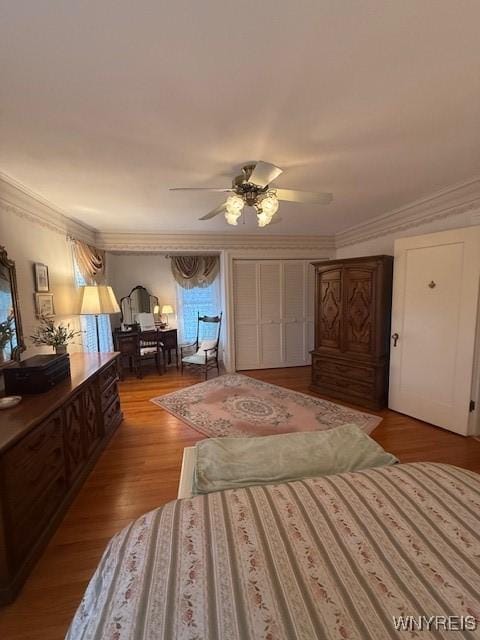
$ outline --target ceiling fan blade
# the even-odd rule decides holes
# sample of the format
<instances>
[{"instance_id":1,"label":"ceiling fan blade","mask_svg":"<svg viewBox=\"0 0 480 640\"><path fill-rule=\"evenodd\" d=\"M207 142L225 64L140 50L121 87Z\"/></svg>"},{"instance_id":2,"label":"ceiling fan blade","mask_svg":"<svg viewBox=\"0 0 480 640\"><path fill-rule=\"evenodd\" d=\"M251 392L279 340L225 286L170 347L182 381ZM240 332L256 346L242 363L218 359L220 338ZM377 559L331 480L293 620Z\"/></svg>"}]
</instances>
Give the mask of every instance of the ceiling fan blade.
<instances>
[{"instance_id":1,"label":"ceiling fan blade","mask_svg":"<svg viewBox=\"0 0 480 640\"><path fill-rule=\"evenodd\" d=\"M226 203L222 203L222 204L218 206L214 209L200 218L198 219L201 220L208 220L220 214L225 211L226 205Z\"/></svg>"},{"instance_id":2,"label":"ceiling fan blade","mask_svg":"<svg viewBox=\"0 0 480 640\"><path fill-rule=\"evenodd\" d=\"M169 188L170 191L200 191L219 192L230 192L235 191L231 188Z\"/></svg>"},{"instance_id":3,"label":"ceiling fan blade","mask_svg":"<svg viewBox=\"0 0 480 640\"><path fill-rule=\"evenodd\" d=\"M329 193L319 193L286 189L275 189L278 200L309 204L329 204L333 199L333 194Z\"/></svg>"},{"instance_id":4,"label":"ceiling fan blade","mask_svg":"<svg viewBox=\"0 0 480 640\"><path fill-rule=\"evenodd\" d=\"M248 177L248 182L259 186L263 188L268 185L276 179L283 171L283 170L276 166L259 160L256 164L249 178Z\"/></svg>"}]
</instances>

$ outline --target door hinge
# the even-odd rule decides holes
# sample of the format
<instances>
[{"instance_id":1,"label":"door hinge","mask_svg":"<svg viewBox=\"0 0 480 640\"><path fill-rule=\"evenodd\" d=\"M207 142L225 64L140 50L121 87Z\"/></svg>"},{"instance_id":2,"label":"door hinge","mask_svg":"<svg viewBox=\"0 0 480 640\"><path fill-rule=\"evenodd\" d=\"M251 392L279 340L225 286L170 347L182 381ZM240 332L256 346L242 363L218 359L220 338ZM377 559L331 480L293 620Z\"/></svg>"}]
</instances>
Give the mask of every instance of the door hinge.
<instances>
[{"instance_id":1,"label":"door hinge","mask_svg":"<svg viewBox=\"0 0 480 640\"><path fill-rule=\"evenodd\" d=\"M475 411L476 406L476 402L473 400L471 400L469 404L469 412L471 412Z\"/></svg>"}]
</instances>

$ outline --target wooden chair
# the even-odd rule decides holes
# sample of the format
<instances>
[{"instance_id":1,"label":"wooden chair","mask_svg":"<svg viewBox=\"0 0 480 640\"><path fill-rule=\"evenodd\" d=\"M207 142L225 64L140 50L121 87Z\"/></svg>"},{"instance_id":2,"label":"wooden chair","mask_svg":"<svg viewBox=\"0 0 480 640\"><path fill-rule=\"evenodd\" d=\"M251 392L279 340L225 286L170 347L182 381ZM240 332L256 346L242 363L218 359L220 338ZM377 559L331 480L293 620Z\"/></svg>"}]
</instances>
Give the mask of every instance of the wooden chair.
<instances>
[{"instance_id":1,"label":"wooden chair","mask_svg":"<svg viewBox=\"0 0 480 640\"><path fill-rule=\"evenodd\" d=\"M216 368L219 375L219 368L218 349L220 337L222 317L222 312L217 316L201 316L197 311L197 336L195 342L187 345L181 345L180 350L181 356L180 361L182 374L185 367L190 367L199 368L204 374L206 381L208 378L208 371L212 368ZM201 323L207 325L216 324L217 326L215 333L216 337L213 339L201 339Z\"/></svg>"},{"instance_id":2,"label":"wooden chair","mask_svg":"<svg viewBox=\"0 0 480 640\"><path fill-rule=\"evenodd\" d=\"M164 345L161 340L161 337L158 330L154 329L155 330L141 331L139 335L140 341L139 347L140 355L139 361L140 363L140 373L141 371L141 362L153 358L154 358L157 370L160 375L162 372L162 367L161 362L163 359L163 371L166 372L166 363Z\"/></svg>"},{"instance_id":3,"label":"wooden chair","mask_svg":"<svg viewBox=\"0 0 480 640\"><path fill-rule=\"evenodd\" d=\"M135 371L138 378L142 378L142 363L149 359L154 359L159 374L161 374L161 361L164 356L163 346L158 331L144 332L134 329L130 331L116 331L113 336L114 340L115 350L120 352L121 374L123 380L124 361L127 360L130 371ZM165 369L165 364L162 368Z\"/></svg>"}]
</instances>

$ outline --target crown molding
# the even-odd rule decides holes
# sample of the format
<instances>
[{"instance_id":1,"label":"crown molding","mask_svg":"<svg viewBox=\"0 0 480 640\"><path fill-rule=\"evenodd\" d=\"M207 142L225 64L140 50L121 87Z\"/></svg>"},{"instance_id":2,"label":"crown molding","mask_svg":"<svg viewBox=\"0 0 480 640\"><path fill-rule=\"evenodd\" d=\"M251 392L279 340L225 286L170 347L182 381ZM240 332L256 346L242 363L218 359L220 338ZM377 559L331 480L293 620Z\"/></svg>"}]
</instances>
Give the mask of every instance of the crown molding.
<instances>
[{"instance_id":1,"label":"crown molding","mask_svg":"<svg viewBox=\"0 0 480 640\"><path fill-rule=\"evenodd\" d=\"M46 200L9 176L0 172L0 209L54 232L64 235L68 235L91 244L95 244L96 238L96 230L69 217L60 208Z\"/></svg>"},{"instance_id":2,"label":"crown molding","mask_svg":"<svg viewBox=\"0 0 480 640\"><path fill-rule=\"evenodd\" d=\"M335 237L335 247L339 248L381 237L388 234L401 232L417 226L456 215L480 209L480 176L471 180L446 188L431 195L417 200L409 204L376 217L337 233Z\"/></svg>"},{"instance_id":3,"label":"crown molding","mask_svg":"<svg viewBox=\"0 0 480 640\"><path fill-rule=\"evenodd\" d=\"M334 250L334 236L262 236L250 234L237 235L217 234L167 234L145 233L98 233L97 238L97 246L107 251L114 252L146 253L151 252L155 253L183 251L217 251L241 249L246 250L279 249Z\"/></svg>"}]
</instances>

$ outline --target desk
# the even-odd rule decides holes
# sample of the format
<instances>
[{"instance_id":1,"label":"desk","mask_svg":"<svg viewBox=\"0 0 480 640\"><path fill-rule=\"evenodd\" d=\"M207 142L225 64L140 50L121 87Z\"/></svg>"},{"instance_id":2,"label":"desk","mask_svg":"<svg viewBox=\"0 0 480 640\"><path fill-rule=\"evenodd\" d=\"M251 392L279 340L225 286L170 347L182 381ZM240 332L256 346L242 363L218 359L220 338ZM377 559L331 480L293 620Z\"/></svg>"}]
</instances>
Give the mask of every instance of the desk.
<instances>
[{"instance_id":1,"label":"desk","mask_svg":"<svg viewBox=\"0 0 480 640\"><path fill-rule=\"evenodd\" d=\"M164 368L166 368L168 357L168 364L172 363L171 351L174 349L176 358L176 367L179 368L178 346L177 329L165 329L160 329L144 331L140 331L133 329L129 331L122 331L116 328L113 335L115 349L121 354L121 360L128 359L130 371L135 366L138 375L140 375L140 365L139 363L140 355L139 351L141 342L153 342L157 336L161 344L161 348L164 362Z\"/></svg>"}]
</instances>

